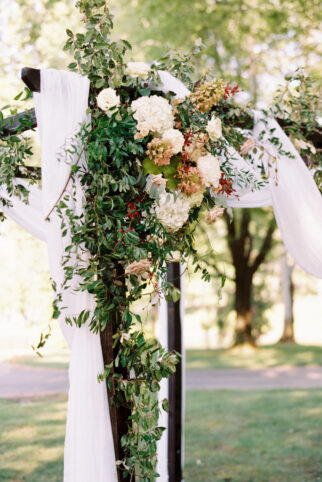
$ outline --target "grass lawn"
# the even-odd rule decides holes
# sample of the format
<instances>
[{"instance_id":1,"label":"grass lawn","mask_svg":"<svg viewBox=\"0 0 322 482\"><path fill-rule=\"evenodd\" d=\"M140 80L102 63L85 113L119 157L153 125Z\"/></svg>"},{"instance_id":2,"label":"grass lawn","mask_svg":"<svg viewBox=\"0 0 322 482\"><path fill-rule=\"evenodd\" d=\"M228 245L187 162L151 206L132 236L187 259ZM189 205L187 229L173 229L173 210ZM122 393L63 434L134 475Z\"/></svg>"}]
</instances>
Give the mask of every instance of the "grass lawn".
<instances>
[{"instance_id":1,"label":"grass lawn","mask_svg":"<svg viewBox=\"0 0 322 482\"><path fill-rule=\"evenodd\" d=\"M307 390L255 391L248 392L226 391L188 391L187 396L186 445L186 459L185 482L239 481L244 482L261 482L322 481L322 462L321 457L322 435L321 419L322 415L322 389ZM0 481L29 482L61 482L65 412L66 408L66 398L59 396L22 402L5 400L0 400Z\"/></svg>"},{"instance_id":2,"label":"grass lawn","mask_svg":"<svg viewBox=\"0 0 322 482\"><path fill-rule=\"evenodd\" d=\"M31 402L15 401L0 399L0 481L25 482L62 482L63 450L65 428L66 402L66 396L55 396L47 398L43 397Z\"/></svg>"},{"instance_id":3,"label":"grass lawn","mask_svg":"<svg viewBox=\"0 0 322 482\"><path fill-rule=\"evenodd\" d=\"M299 366L310 365L322 365L322 346L313 346L276 344L253 349L248 347L244 348L204 350L187 350L187 369L242 368L262 368L283 365ZM46 354L42 357L35 355L17 357L11 360L11 362L34 366L38 366L54 368L68 368L69 355L67 350L61 352Z\"/></svg>"},{"instance_id":4,"label":"grass lawn","mask_svg":"<svg viewBox=\"0 0 322 482\"><path fill-rule=\"evenodd\" d=\"M206 369L229 368L262 368L286 365L296 366L315 365L322 365L322 346L313 346L281 344L276 344L254 348L249 347L226 349L202 350L187 350L187 369Z\"/></svg>"},{"instance_id":5,"label":"grass lawn","mask_svg":"<svg viewBox=\"0 0 322 482\"><path fill-rule=\"evenodd\" d=\"M322 480L322 389L310 390L285 390L240 392L236 391L190 391L187 395L186 430L185 442L186 448L185 482L211 482L215 481L252 482L305 482Z\"/></svg>"}]
</instances>

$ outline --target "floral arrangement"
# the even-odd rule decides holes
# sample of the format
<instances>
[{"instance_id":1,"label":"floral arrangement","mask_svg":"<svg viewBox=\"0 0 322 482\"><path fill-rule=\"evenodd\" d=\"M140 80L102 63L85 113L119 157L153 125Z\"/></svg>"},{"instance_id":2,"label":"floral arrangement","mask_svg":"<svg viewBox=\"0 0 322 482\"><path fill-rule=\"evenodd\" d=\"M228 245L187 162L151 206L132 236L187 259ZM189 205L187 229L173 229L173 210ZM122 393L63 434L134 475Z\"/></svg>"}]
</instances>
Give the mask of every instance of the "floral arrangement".
<instances>
[{"instance_id":1,"label":"floral arrangement","mask_svg":"<svg viewBox=\"0 0 322 482\"><path fill-rule=\"evenodd\" d=\"M200 46L182 57L172 53L149 65L141 62L125 61L132 47L125 40L113 41L109 37L114 24L105 0L79 0L77 4L84 21L84 31L76 34L67 29L68 39L65 48L73 53L75 59L68 67L88 77L91 84L89 103L92 127L83 126L75 141L75 150L68 146L65 156L71 165L71 180L76 174L84 189L85 215L78 217L67 209L63 197L55 208L70 225L63 227L70 230L73 248L85 246L90 253L89 265L69 263L69 249L63 261L67 282L74 276L80 276L82 289L95 295L96 307L94 316L82 312L76 319L66 321L81 326L86 321L94 332L104 330L109 323L113 325L115 358L99 378L107 381L112 402L127 409L130 414L127 433L121 439L123 454L117 465L124 478L147 481L156 479L156 444L164 431L158 424L160 410L168 408L166 399L159 404L157 398L160 380L174 373L178 355L166 351L157 341L145 338L142 319L132 310L132 303L144 296L154 305L162 295L168 300L178 301L180 293L167 279L167 262L190 259L205 280L211 279L207 269L199 263L194 241L194 232L200 215L210 225L224 213L227 197L234 194L234 186L260 188L266 181L255 181L247 170L236 172L231 163L229 146L233 146L241 155L251 159L255 141L239 130L240 120L243 127L249 123L250 112L233 102L239 88L211 75L193 81L193 59ZM0 182L6 185L9 191L27 198L26 188L12 183L16 170L25 168L25 161L32 153L29 140L19 134L8 138L0 149ZM159 71L167 71L184 82L191 93L179 99L171 92L165 93ZM74 154L81 145L86 154L86 167L77 165ZM54 307L54 318L62 310L58 291Z\"/></svg>"},{"instance_id":2,"label":"floral arrangement","mask_svg":"<svg viewBox=\"0 0 322 482\"><path fill-rule=\"evenodd\" d=\"M249 183L250 179L244 171L233 180L229 171L229 158L226 154L227 145L222 132L228 129L215 109L223 112L230 107L230 100L238 91L238 86L232 87L221 80L214 79L202 82L192 93L184 98L174 98L172 94L164 95L156 64L150 66L142 62L129 62L125 69L124 85L117 89L109 87L103 89L96 96L97 106L105 117L121 124L125 114L131 119L133 128L131 141L135 146L135 156L136 168L143 180L143 190L136 200L129 204L129 211L125 219L129 220L128 233L140 232L143 228L148 237L140 240L141 246L146 243L147 258L132 262L124 268L127 275L140 277L150 275L150 282L153 288L151 296L155 301L162 291L152 275L159 268L163 261L160 250L155 260L154 251L162 246L162 252L166 251L170 260L172 251L181 251L185 255L185 249L179 249L183 239L191 229L191 224L197 217L202 208L207 209L206 220L208 224L214 223L224 212L225 199L234 193L233 182ZM122 99L122 89L132 82L136 78L136 89L133 100ZM240 147L241 154L247 154L254 146L253 139L246 139ZM168 284L165 289L166 293L169 289Z\"/></svg>"},{"instance_id":3,"label":"floral arrangement","mask_svg":"<svg viewBox=\"0 0 322 482\"><path fill-rule=\"evenodd\" d=\"M111 402L125 408L130 415L127 432L121 438L122 458L116 463L124 478L146 481L156 479L156 444L164 431L158 425L159 411L168 407L167 399L159 403L157 396L160 380L173 374L178 360L177 354L167 351L157 342L145 337L141 318L132 310L132 303L145 295L149 303L156 304L162 295L168 300L178 301L180 293L167 279L167 263L190 258L205 279L210 279L207 270L199 264L194 242L194 232L199 215L205 215L207 223L214 223L223 213L226 198L234 193L234 184L254 184L250 174L246 172L237 173L231 167L228 151L228 142L239 149L245 140L239 130L232 127L230 120L234 106L230 103L238 88L212 77L200 79L197 83L192 81L193 54L184 57L168 56L150 65L140 62L125 62L125 56L131 48L126 41L114 42L108 38L114 23L104 0L78 0L77 5L83 17L85 32L75 34L68 29L66 49L72 51L75 59L68 67L88 77L91 85L89 101L92 127L82 126L74 141L69 138L67 147L57 154L71 166L71 180L77 175L83 187L85 215L77 216L66 207L66 191L54 207L62 217L64 231L69 230L74 253L85 246L91 255L85 267L80 254L79 263L70 262L70 249L66 250L65 257L62 261L66 275L66 286L72 277L81 278L80 289L94 294L96 301L95 316L83 312L77 317L65 321L80 326L87 322L94 332L104 330L109 323L113 325L115 358L98 378L107 381ZM25 187L12 183L16 171L25 168L25 162L32 154L30 142L19 133L6 139L1 149L0 182L6 184L8 191L20 195L27 201L28 193ZM168 71L185 83L192 93L184 98L176 98L172 92L165 93L159 74L161 70ZM58 289L54 305L54 319L62 312L61 294ZM87 165L78 165L74 155L80 150L86 153ZM42 347L47 337L42 335L38 348Z\"/></svg>"},{"instance_id":4,"label":"floral arrangement","mask_svg":"<svg viewBox=\"0 0 322 482\"><path fill-rule=\"evenodd\" d=\"M73 244L85 244L92 253L88 269L78 269L68 264L68 253L65 263L69 276L73 273L83 277L83 288L95 294L97 302L96 314L90 321L93 330L103 330L108 323L113 323L116 354L115 361L106 367L101 379L107 378L109 388L114 392L113 403L127 407L131 414L128 432L121 437L124 458L117 463L125 478L134 474L139 481L156 479L156 442L161 438L163 428L157 426L160 409L167 409L166 399L160 407L156 397L161 378L170 376L175 370L177 355L164 350L157 342L145 339L140 317L131 310L132 303L144 295L148 303L156 304L162 295L168 300L178 301L180 293L167 279L167 262L190 258L205 279L210 279L206 268L199 264L194 244L194 231L200 214L204 213L208 224L214 223L223 213L227 197L234 194L234 184L260 187L263 183L256 183L249 172L236 172L232 167L228 150L229 143L240 149L246 140L238 129L233 128L230 119L235 107L231 101L239 88L211 76L200 79L197 83L192 81L193 55L173 58L169 56L149 65L141 62L125 62L125 54L131 48L126 41L113 42L106 38L112 27L112 20L104 0L81 0L78 5L84 17L86 34L74 34L68 30L69 37L66 47L74 53L75 61L69 67L88 76L91 82L90 105L92 123L89 132L86 128L80 133L87 157L87 168L84 172L77 166L71 166L81 179L86 197L86 218L80 220L70 219L71 233L75 233ZM171 92L166 93L159 74L160 70L166 70L185 82L192 93L183 98L178 98ZM63 213L65 208L62 203L57 209ZM249 155L250 145L243 148ZM93 224L97 227L93 234Z\"/></svg>"}]
</instances>

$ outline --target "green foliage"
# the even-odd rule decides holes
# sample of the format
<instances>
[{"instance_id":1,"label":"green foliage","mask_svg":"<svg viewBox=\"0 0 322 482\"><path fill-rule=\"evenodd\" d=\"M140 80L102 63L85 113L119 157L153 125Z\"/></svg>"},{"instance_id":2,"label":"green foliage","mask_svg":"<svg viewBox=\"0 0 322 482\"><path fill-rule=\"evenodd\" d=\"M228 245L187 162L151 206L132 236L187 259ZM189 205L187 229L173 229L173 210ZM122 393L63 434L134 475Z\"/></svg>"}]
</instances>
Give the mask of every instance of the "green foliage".
<instances>
[{"instance_id":1,"label":"green foliage","mask_svg":"<svg viewBox=\"0 0 322 482\"><path fill-rule=\"evenodd\" d=\"M198 56L196 61L200 71L205 72L209 67L214 69L217 74L238 82L240 86L247 89L255 100L262 100L267 94L267 76L272 75L270 84L274 85L278 77L289 70L289 65L302 66L316 78L321 79L321 59L319 59L319 41L318 32L321 26L321 8L318 0L311 1L309 5L302 0L232 0L226 1L196 0L172 0L168 2L161 0L111 0L112 7L121 8L117 28L127 33L127 38L133 43L136 56L153 60L163 54L165 44L181 52L191 48L195 43L207 46ZM288 62L284 63L287 56Z\"/></svg>"},{"instance_id":2,"label":"green foliage","mask_svg":"<svg viewBox=\"0 0 322 482\"><path fill-rule=\"evenodd\" d=\"M301 69L297 69L294 73L286 76L284 84L279 86L275 95L274 102L272 109L274 115L284 120L284 126L285 132L289 135L292 140L310 169L314 170L314 178L321 192L322 192L322 157L321 150L315 148L313 141L321 136L321 126L318 121L321 116L321 109L319 85L314 79Z\"/></svg>"}]
</instances>

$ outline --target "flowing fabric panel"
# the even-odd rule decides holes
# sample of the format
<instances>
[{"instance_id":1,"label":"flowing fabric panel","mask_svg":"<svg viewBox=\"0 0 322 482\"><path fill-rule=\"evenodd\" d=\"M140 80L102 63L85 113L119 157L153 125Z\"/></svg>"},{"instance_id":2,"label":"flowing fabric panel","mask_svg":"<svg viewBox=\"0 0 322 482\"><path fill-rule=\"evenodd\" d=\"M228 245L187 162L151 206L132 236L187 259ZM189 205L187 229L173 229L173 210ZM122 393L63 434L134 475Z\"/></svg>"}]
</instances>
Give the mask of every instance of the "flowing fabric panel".
<instances>
[{"instance_id":1,"label":"flowing fabric panel","mask_svg":"<svg viewBox=\"0 0 322 482\"><path fill-rule=\"evenodd\" d=\"M322 197L310 172L294 146L275 119L266 117L260 112L254 111L254 123L253 136L259 146L263 147L265 151L259 151L255 157L259 163L259 156L262 152L262 162L269 181L265 187L259 190L249 191L245 193L237 189L238 197L228 198L227 202L229 206L243 208L273 206L275 217L286 248L298 265L308 273L318 278L322 278ZM279 148L270 142L271 137L278 139L282 146L283 153L279 153ZM293 157L289 157L288 153Z\"/></svg>"},{"instance_id":2,"label":"flowing fabric panel","mask_svg":"<svg viewBox=\"0 0 322 482\"><path fill-rule=\"evenodd\" d=\"M17 185L23 185L29 192L28 205L19 198L20 197L9 195L5 186L0 186L0 198L5 200L10 204L7 206L1 206L1 210L21 227L34 236L42 241L46 241L46 227L41 207L41 190L33 185L29 186L27 182L21 179L14 179L13 182Z\"/></svg>"},{"instance_id":3,"label":"flowing fabric panel","mask_svg":"<svg viewBox=\"0 0 322 482\"><path fill-rule=\"evenodd\" d=\"M275 217L282 236L283 242L297 264L308 273L318 278L322 278L322 197L310 172L294 146L275 119L271 118L267 119L259 112L255 112L254 136L263 147L277 159L277 177L276 182L272 172L273 178L269 185L271 193ZM273 129L273 136L278 138L282 145L285 152L291 154L293 159L284 154L279 154L277 147L268 140ZM266 134L261 135L264 129Z\"/></svg>"},{"instance_id":4,"label":"flowing fabric panel","mask_svg":"<svg viewBox=\"0 0 322 482\"><path fill-rule=\"evenodd\" d=\"M78 279L73 279L68 290L60 290L65 276L61 263L66 248L70 243L70 234L62 237L61 222L54 209L49 221L45 221L50 266L52 277L62 295L61 306L65 306L58 321L70 348L70 357L69 378L70 382L64 458L64 482L117 482L114 448L106 387L106 383L98 383L97 375L103 371L103 362L100 337L90 332L88 326L84 325L80 328L65 324L65 316L78 316L83 309L93 312L95 305L94 297L86 291L77 291ZM41 71L41 93L35 95L36 114L42 143L42 214L44 220L53 207L67 182L70 174L70 166L63 157L64 148L70 146L70 141L79 129L81 123L88 122L86 111L88 105L89 79L74 73L50 69ZM66 191L67 198L65 202L78 216L82 214L82 199L83 195L79 181L75 179L76 190L69 181ZM78 263L75 252L70 262ZM82 261L86 262L87 253L82 253ZM75 161L76 152L72 160Z\"/></svg>"}]
</instances>

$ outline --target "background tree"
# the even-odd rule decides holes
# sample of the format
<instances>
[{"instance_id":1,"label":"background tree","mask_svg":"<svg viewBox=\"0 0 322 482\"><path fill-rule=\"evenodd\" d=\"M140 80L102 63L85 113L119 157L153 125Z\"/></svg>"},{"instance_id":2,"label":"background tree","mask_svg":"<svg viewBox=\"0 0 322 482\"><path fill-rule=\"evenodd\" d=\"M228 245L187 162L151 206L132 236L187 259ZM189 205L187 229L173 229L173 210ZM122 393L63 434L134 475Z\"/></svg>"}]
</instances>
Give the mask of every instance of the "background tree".
<instances>
[{"instance_id":1,"label":"background tree","mask_svg":"<svg viewBox=\"0 0 322 482\"><path fill-rule=\"evenodd\" d=\"M264 302L261 293L264 285L259 286L254 283L254 278L276 243L274 236L276 225L274 216L271 209L235 209L232 219L226 212L223 219L224 228L216 226L201 225L199 232L197 244L202 244L204 252L201 252L214 277L226 278L234 283L233 296L234 302L221 314L220 319L225 318L232 307L236 314L236 320L234 338L234 345L246 344L255 345L265 323L264 312L271 305L269 298ZM224 236L225 243L220 248L220 254L213 248L218 246L218 238Z\"/></svg>"},{"instance_id":2,"label":"background tree","mask_svg":"<svg viewBox=\"0 0 322 482\"><path fill-rule=\"evenodd\" d=\"M118 19L117 28L125 30L130 41L135 39L135 49L134 54L142 59L152 60L163 53L165 45L181 50L189 49L198 38L207 46L199 59L199 65L202 70L211 67L219 74L236 81L251 93L254 101L261 100L272 93L284 74L300 65L305 67L308 71L320 78L321 59L319 55L319 44L318 33L321 26L322 16L319 2L315 0L308 2L304 0L231 0L220 2L213 0L174 0L167 2L160 0L112 0Z\"/></svg>"},{"instance_id":3,"label":"background tree","mask_svg":"<svg viewBox=\"0 0 322 482\"><path fill-rule=\"evenodd\" d=\"M288 253L285 251L282 256L281 261L281 279L282 291L284 307L284 321L283 332L279 342L290 343L295 342L294 329L294 284L292 276L294 270L295 264Z\"/></svg>"}]
</instances>

